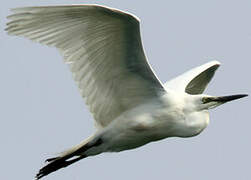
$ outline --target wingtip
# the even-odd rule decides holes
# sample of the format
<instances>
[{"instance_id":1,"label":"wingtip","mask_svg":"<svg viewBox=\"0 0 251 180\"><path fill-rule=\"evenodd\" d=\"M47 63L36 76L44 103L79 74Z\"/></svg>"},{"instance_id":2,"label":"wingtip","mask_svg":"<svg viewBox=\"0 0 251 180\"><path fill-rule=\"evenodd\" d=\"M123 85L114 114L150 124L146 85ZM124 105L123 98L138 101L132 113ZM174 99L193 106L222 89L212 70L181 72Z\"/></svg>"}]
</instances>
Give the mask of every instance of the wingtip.
<instances>
[{"instance_id":1,"label":"wingtip","mask_svg":"<svg viewBox=\"0 0 251 180\"><path fill-rule=\"evenodd\" d=\"M213 65L217 65L220 66L221 64L219 61L215 60L208 62Z\"/></svg>"}]
</instances>

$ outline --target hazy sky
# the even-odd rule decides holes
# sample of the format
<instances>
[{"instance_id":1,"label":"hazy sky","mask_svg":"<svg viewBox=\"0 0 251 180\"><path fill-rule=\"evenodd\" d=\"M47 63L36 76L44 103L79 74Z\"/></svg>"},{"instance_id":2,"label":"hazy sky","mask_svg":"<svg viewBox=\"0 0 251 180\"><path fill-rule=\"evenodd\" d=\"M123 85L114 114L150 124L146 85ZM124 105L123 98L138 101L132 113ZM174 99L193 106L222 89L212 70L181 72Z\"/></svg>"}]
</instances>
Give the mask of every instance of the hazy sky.
<instances>
[{"instance_id":1,"label":"hazy sky","mask_svg":"<svg viewBox=\"0 0 251 180\"><path fill-rule=\"evenodd\" d=\"M226 0L220 0L201 1L197 0L183 1L178 0L174 1L165 0L161 1L133 1L123 0L89 1L57 0L10 0L1 2L0 13L1 64L0 69L1 92L0 97L0 115L1 167L0 180L12 180L16 179L25 180L32 179L38 171L44 164L44 160L76 144L94 132L93 120L78 92L70 72L55 48L49 48L22 38L8 36L4 30L7 16L10 8L23 6L94 3L108 6L131 12L141 19L142 38L147 56L157 75L163 82L193 67L215 59L221 62L222 64L206 92L211 95L226 95L238 93L251 93L251 48L251 0L232 1ZM150 180L154 179L187 180L210 180L214 179L241 180L251 179L250 165L251 159L251 147L250 143L251 133L251 121L249 114L251 105L249 97L223 105L211 111L211 121L209 127L197 137L184 139L178 138L172 138L149 144L138 149L116 153L107 153L85 159L67 168L58 171L44 178L48 180L72 180L105 179L134 180L139 179Z\"/></svg>"}]
</instances>

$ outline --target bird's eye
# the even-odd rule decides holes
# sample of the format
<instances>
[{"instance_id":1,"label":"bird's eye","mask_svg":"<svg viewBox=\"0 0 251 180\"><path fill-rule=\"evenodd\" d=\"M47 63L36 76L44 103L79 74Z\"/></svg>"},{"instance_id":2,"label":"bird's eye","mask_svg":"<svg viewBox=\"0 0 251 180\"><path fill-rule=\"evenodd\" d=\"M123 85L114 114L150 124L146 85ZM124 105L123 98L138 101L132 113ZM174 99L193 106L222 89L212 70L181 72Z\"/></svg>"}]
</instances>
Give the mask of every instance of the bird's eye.
<instances>
[{"instance_id":1,"label":"bird's eye","mask_svg":"<svg viewBox=\"0 0 251 180\"><path fill-rule=\"evenodd\" d=\"M202 98L202 103L205 104L209 102L211 100L209 98L205 97Z\"/></svg>"}]
</instances>

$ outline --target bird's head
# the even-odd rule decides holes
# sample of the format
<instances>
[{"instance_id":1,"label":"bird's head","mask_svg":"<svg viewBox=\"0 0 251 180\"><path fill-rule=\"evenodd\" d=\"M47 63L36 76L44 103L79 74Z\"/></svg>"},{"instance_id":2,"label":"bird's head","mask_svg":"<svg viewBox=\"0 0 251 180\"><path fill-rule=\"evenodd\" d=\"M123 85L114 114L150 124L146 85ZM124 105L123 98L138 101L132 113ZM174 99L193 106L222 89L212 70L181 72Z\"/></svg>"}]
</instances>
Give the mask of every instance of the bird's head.
<instances>
[{"instance_id":1,"label":"bird's head","mask_svg":"<svg viewBox=\"0 0 251 180\"><path fill-rule=\"evenodd\" d=\"M247 94L230 95L228 96L212 96L201 94L203 95L198 95L196 99L197 99L196 101L200 110L209 109L211 109L223 104L227 102L229 102L238 99L248 96Z\"/></svg>"},{"instance_id":2,"label":"bird's head","mask_svg":"<svg viewBox=\"0 0 251 180\"><path fill-rule=\"evenodd\" d=\"M212 61L197 67L171 80L166 83L165 84L166 89L174 89L175 91L176 92L181 93L185 93L185 100L184 104L190 104L185 106L187 111L205 110L213 108L230 101L245 97L248 95L246 94L242 94L226 96L212 96L204 94L203 93L211 80L213 77L216 71L220 66L220 62L216 61Z\"/></svg>"}]
</instances>

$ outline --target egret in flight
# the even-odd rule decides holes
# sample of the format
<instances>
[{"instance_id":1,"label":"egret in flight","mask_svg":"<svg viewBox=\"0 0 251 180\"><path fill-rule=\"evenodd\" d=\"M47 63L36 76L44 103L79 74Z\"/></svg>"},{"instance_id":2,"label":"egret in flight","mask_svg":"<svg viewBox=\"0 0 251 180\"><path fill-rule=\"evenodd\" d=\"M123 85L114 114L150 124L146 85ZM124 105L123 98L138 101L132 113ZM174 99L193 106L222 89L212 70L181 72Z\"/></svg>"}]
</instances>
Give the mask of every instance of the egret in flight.
<instances>
[{"instance_id":1,"label":"egret in flight","mask_svg":"<svg viewBox=\"0 0 251 180\"><path fill-rule=\"evenodd\" d=\"M117 152L136 148L151 142L170 137L191 137L200 134L207 126L209 122L209 115L208 110L230 101L248 96L244 94L218 97L202 94L219 66L219 62L213 61L193 69L163 84L159 80L148 63L143 48L140 35L140 26L139 19L131 14L107 7L96 5L71 5L69 6L53 6L17 8L12 10L13 14L9 16L6 31L11 35L22 36L43 44L56 47L62 54L64 60L70 67L81 94L94 118L97 131L87 139L56 157L47 159L47 165L40 169L36 177L38 179L84 158L106 152Z\"/></svg>"}]
</instances>

